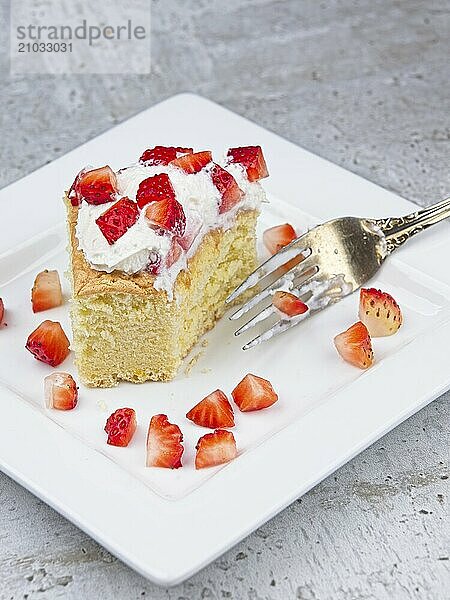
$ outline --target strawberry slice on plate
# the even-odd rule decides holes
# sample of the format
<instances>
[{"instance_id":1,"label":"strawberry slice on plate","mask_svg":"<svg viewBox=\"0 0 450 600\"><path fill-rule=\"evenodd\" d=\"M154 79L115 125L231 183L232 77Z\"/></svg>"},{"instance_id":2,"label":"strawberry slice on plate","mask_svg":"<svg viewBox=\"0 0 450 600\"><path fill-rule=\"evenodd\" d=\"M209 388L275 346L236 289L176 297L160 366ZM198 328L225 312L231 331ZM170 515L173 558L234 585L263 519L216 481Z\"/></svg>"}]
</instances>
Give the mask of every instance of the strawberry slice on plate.
<instances>
[{"instance_id":1,"label":"strawberry slice on plate","mask_svg":"<svg viewBox=\"0 0 450 600\"><path fill-rule=\"evenodd\" d=\"M233 176L225 169L219 165L215 164L211 171L212 182L219 192L221 196L221 200L219 208L219 213L222 214L228 211L236 205L243 197L243 192L239 187Z\"/></svg>"},{"instance_id":2,"label":"strawberry slice on plate","mask_svg":"<svg viewBox=\"0 0 450 600\"><path fill-rule=\"evenodd\" d=\"M175 200L175 192L168 175L165 173L161 173L145 179L140 183L136 196L138 206L142 209L147 204L151 202L158 201L169 198L170 199Z\"/></svg>"},{"instance_id":3,"label":"strawberry slice on plate","mask_svg":"<svg viewBox=\"0 0 450 600\"><path fill-rule=\"evenodd\" d=\"M254 411L263 409L272 405L278 400L278 396L274 390L271 383L267 380L252 374L247 374L235 388L231 393L234 401L242 412Z\"/></svg>"},{"instance_id":4,"label":"strawberry slice on plate","mask_svg":"<svg viewBox=\"0 0 450 600\"><path fill-rule=\"evenodd\" d=\"M107 420L104 429L108 435L107 442L110 445L125 447L129 444L136 430L137 424L135 411L131 408L120 408L110 415Z\"/></svg>"},{"instance_id":5,"label":"strawberry slice on plate","mask_svg":"<svg viewBox=\"0 0 450 600\"><path fill-rule=\"evenodd\" d=\"M182 466L181 459L184 449L182 443L183 437L180 428L175 424L170 423L166 415L159 414L152 417L149 427L147 438L147 446L146 467L159 467L175 469Z\"/></svg>"},{"instance_id":6,"label":"strawberry slice on plate","mask_svg":"<svg viewBox=\"0 0 450 600\"><path fill-rule=\"evenodd\" d=\"M45 270L37 274L35 279L31 294L32 309L34 313L53 308L61 305L63 300L61 286L58 271L54 270Z\"/></svg>"},{"instance_id":7,"label":"strawberry slice on plate","mask_svg":"<svg viewBox=\"0 0 450 600\"><path fill-rule=\"evenodd\" d=\"M298 297L291 293L284 291L276 291L273 296L272 302L275 307L283 313L289 317L294 317L306 313L308 310L308 306L299 299Z\"/></svg>"},{"instance_id":8,"label":"strawberry slice on plate","mask_svg":"<svg viewBox=\"0 0 450 600\"><path fill-rule=\"evenodd\" d=\"M193 148L174 147L156 146L155 147L144 151L139 160L139 162L147 166L154 165L168 165L173 160L185 154L193 153Z\"/></svg>"},{"instance_id":9,"label":"strawberry slice on plate","mask_svg":"<svg viewBox=\"0 0 450 600\"><path fill-rule=\"evenodd\" d=\"M223 464L232 461L237 455L236 443L232 433L222 429L218 429L213 433L206 434L199 439L196 448L195 468L200 469Z\"/></svg>"},{"instance_id":10,"label":"strawberry slice on plate","mask_svg":"<svg viewBox=\"0 0 450 600\"><path fill-rule=\"evenodd\" d=\"M231 405L223 391L217 390L208 395L196 405L186 414L186 418L192 421L197 425L213 429L218 428L223 428L234 427L234 413Z\"/></svg>"},{"instance_id":11,"label":"strawberry slice on plate","mask_svg":"<svg viewBox=\"0 0 450 600\"><path fill-rule=\"evenodd\" d=\"M260 146L248 146L246 147L229 148L227 155L229 162L242 164L241 165L245 168L249 182L257 181L268 176L269 175L264 157Z\"/></svg>"},{"instance_id":12,"label":"strawberry slice on plate","mask_svg":"<svg viewBox=\"0 0 450 600\"><path fill-rule=\"evenodd\" d=\"M370 336L367 328L360 320L344 332L337 335L334 339L334 343L337 350L343 359L353 365L362 369L367 369L372 365L374 359Z\"/></svg>"},{"instance_id":13,"label":"strawberry slice on plate","mask_svg":"<svg viewBox=\"0 0 450 600\"><path fill-rule=\"evenodd\" d=\"M77 405L78 399L78 389L75 381L70 374L63 372L54 372L44 378L44 390L45 404L47 408L51 408L59 410L72 410Z\"/></svg>"},{"instance_id":14,"label":"strawberry slice on plate","mask_svg":"<svg viewBox=\"0 0 450 600\"><path fill-rule=\"evenodd\" d=\"M59 322L54 322L49 320L45 320L29 335L25 347L33 354L36 359L46 363L54 367L58 366L69 355L69 341L62 328Z\"/></svg>"},{"instance_id":15,"label":"strawberry slice on plate","mask_svg":"<svg viewBox=\"0 0 450 600\"><path fill-rule=\"evenodd\" d=\"M293 227L289 223L285 223L270 228L264 231L263 236L263 242L265 246L270 253L272 255L276 254L279 250L287 245L298 237Z\"/></svg>"},{"instance_id":16,"label":"strawberry slice on plate","mask_svg":"<svg viewBox=\"0 0 450 600\"><path fill-rule=\"evenodd\" d=\"M5 310L4 305L4 303L1 297L0 300L0 325L2 324L4 316Z\"/></svg>"},{"instance_id":17,"label":"strawberry slice on plate","mask_svg":"<svg viewBox=\"0 0 450 600\"><path fill-rule=\"evenodd\" d=\"M92 170L80 172L75 180L68 196L77 199L85 199L88 203L96 205L110 202L115 199L115 195L117 191L117 182L116 175L108 165L100 168Z\"/></svg>"},{"instance_id":18,"label":"strawberry slice on plate","mask_svg":"<svg viewBox=\"0 0 450 600\"><path fill-rule=\"evenodd\" d=\"M362 288L360 291L359 320L365 324L371 337L378 337L389 336L395 334L402 324L403 319L401 309L393 297L389 294L373 288L366 289Z\"/></svg>"},{"instance_id":19,"label":"strawberry slice on plate","mask_svg":"<svg viewBox=\"0 0 450 600\"><path fill-rule=\"evenodd\" d=\"M204 151L188 154L171 161L170 165L181 168L185 173L189 174L193 174L198 172L208 164L212 161L212 155L210 151Z\"/></svg>"},{"instance_id":20,"label":"strawberry slice on plate","mask_svg":"<svg viewBox=\"0 0 450 600\"><path fill-rule=\"evenodd\" d=\"M167 232L171 233L177 236L183 236L186 225L186 219L182 205L177 200L170 198L165 198L156 202L152 202L146 206L145 214L150 226L159 233L163 234Z\"/></svg>"},{"instance_id":21,"label":"strawberry slice on plate","mask_svg":"<svg viewBox=\"0 0 450 600\"><path fill-rule=\"evenodd\" d=\"M128 229L136 223L139 213L136 203L125 196L117 202L98 217L95 221L109 244L112 245L121 237L125 234Z\"/></svg>"}]
</instances>

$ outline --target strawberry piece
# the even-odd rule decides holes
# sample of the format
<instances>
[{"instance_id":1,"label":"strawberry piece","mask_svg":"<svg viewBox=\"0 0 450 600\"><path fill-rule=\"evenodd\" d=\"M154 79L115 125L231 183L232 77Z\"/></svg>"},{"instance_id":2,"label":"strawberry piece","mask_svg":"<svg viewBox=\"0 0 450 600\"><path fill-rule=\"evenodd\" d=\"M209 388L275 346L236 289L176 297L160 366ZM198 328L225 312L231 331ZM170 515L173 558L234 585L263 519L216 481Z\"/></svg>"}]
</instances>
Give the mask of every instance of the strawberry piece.
<instances>
[{"instance_id":1,"label":"strawberry piece","mask_svg":"<svg viewBox=\"0 0 450 600\"><path fill-rule=\"evenodd\" d=\"M167 416L163 414L159 414L152 417L149 427L147 438L147 448L146 467L178 468L182 466L181 459L184 449L182 443L183 437L180 428L176 425L169 422Z\"/></svg>"},{"instance_id":2,"label":"strawberry piece","mask_svg":"<svg viewBox=\"0 0 450 600\"><path fill-rule=\"evenodd\" d=\"M119 408L108 417L104 430L108 434L107 443L111 445L123 447L127 447L136 430L137 424L135 411L130 408Z\"/></svg>"},{"instance_id":3,"label":"strawberry piece","mask_svg":"<svg viewBox=\"0 0 450 600\"><path fill-rule=\"evenodd\" d=\"M260 377L248 373L235 388L232 392L232 396L234 401L242 412L254 411L263 409L272 405L278 400L278 396L269 381Z\"/></svg>"},{"instance_id":4,"label":"strawberry piece","mask_svg":"<svg viewBox=\"0 0 450 600\"><path fill-rule=\"evenodd\" d=\"M110 245L114 244L119 238L123 236L130 227L136 223L139 213L136 203L132 201L128 198L124 197L117 202L98 217L95 221L102 232L107 241Z\"/></svg>"},{"instance_id":5,"label":"strawberry piece","mask_svg":"<svg viewBox=\"0 0 450 600\"><path fill-rule=\"evenodd\" d=\"M136 196L138 206L141 209L147 204L151 202L158 201L169 198L170 199L175 200L175 192L168 175L165 172L148 178L142 181L139 186Z\"/></svg>"},{"instance_id":6,"label":"strawberry piece","mask_svg":"<svg viewBox=\"0 0 450 600\"><path fill-rule=\"evenodd\" d=\"M279 310L287 316L292 317L303 314L308 311L308 306L299 299L298 297L291 293L283 291L276 291L273 297L272 304Z\"/></svg>"},{"instance_id":7,"label":"strawberry piece","mask_svg":"<svg viewBox=\"0 0 450 600\"><path fill-rule=\"evenodd\" d=\"M179 260L183 252L182 248L175 237L171 241L171 246L165 260L165 268L169 268Z\"/></svg>"},{"instance_id":8,"label":"strawberry piece","mask_svg":"<svg viewBox=\"0 0 450 600\"><path fill-rule=\"evenodd\" d=\"M297 238L297 235L293 227L288 223L287 223L272 227L264 231L263 236L263 242L268 251L273 255L277 253L279 250L287 245Z\"/></svg>"},{"instance_id":9,"label":"strawberry piece","mask_svg":"<svg viewBox=\"0 0 450 600\"><path fill-rule=\"evenodd\" d=\"M157 275L160 271L161 267L161 257L159 253L155 252L151 252L149 256L149 261L147 265L146 270L151 274Z\"/></svg>"},{"instance_id":10,"label":"strawberry piece","mask_svg":"<svg viewBox=\"0 0 450 600\"><path fill-rule=\"evenodd\" d=\"M212 182L218 190L221 195L221 202L219 208L219 213L221 214L233 208L242 198L244 193L239 187L233 176L227 171L219 165L215 164L211 172Z\"/></svg>"},{"instance_id":11,"label":"strawberry piece","mask_svg":"<svg viewBox=\"0 0 450 600\"><path fill-rule=\"evenodd\" d=\"M62 328L59 322L54 322L49 320L45 320L29 335L25 347L33 354L36 359L46 363L54 367L58 366L69 354L69 341Z\"/></svg>"},{"instance_id":12,"label":"strawberry piece","mask_svg":"<svg viewBox=\"0 0 450 600\"><path fill-rule=\"evenodd\" d=\"M359 318L366 326L371 337L380 337L392 335L397 332L402 324L402 314L399 306L392 296L389 294L373 288L368 289L362 288L360 292Z\"/></svg>"},{"instance_id":13,"label":"strawberry piece","mask_svg":"<svg viewBox=\"0 0 450 600\"><path fill-rule=\"evenodd\" d=\"M237 455L236 443L232 433L218 428L214 433L210 433L206 434L199 439L196 448L195 469L201 469L226 463L234 459Z\"/></svg>"},{"instance_id":14,"label":"strawberry piece","mask_svg":"<svg viewBox=\"0 0 450 600\"><path fill-rule=\"evenodd\" d=\"M174 160L170 164L177 167L181 168L185 173L190 174L197 173L204 167L212 161L212 155L210 151L204 151L185 155Z\"/></svg>"},{"instance_id":15,"label":"strawberry piece","mask_svg":"<svg viewBox=\"0 0 450 600\"><path fill-rule=\"evenodd\" d=\"M44 378L44 390L45 404L47 408L51 408L59 410L72 410L77 405L78 399L78 389L75 381L70 374L63 372L54 372Z\"/></svg>"},{"instance_id":16,"label":"strawberry piece","mask_svg":"<svg viewBox=\"0 0 450 600\"><path fill-rule=\"evenodd\" d=\"M186 225L186 219L182 205L177 200L170 198L166 198L156 202L152 202L145 208L145 215L149 222L149 225L161 234L169 232L178 236L183 236Z\"/></svg>"},{"instance_id":17,"label":"strawberry piece","mask_svg":"<svg viewBox=\"0 0 450 600\"><path fill-rule=\"evenodd\" d=\"M96 205L106 203L114 200L117 189L117 182L116 175L108 165L100 168L88 171L81 171L75 180L69 193L72 198L79 203L79 199L85 199L88 203Z\"/></svg>"},{"instance_id":18,"label":"strawberry piece","mask_svg":"<svg viewBox=\"0 0 450 600\"><path fill-rule=\"evenodd\" d=\"M213 429L216 428L226 428L235 426L234 416L232 407L225 394L220 390L216 390L208 395L190 410L186 415L187 419L191 420L197 425Z\"/></svg>"},{"instance_id":19,"label":"strawberry piece","mask_svg":"<svg viewBox=\"0 0 450 600\"><path fill-rule=\"evenodd\" d=\"M79 191L79 184L82 178L86 171L86 169L82 169L78 174L72 184L69 190L67 195L70 201L72 206L77 206L82 202L82 197Z\"/></svg>"},{"instance_id":20,"label":"strawberry piece","mask_svg":"<svg viewBox=\"0 0 450 600\"><path fill-rule=\"evenodd\" d=\"M143 153L138 162L148 165L168 165L173 160L185 154L193 153L193 148L155 146L154 148L148 149Z\"/></svg>"},{"instance_id":21,"label":"strawberry piece","mask_svg":"<svg viewBox=\"0 0 450 600\"><path fill-rule=\"evenodd\" d=\"M4 303L1 297L0 300L0 326L2 323L3 319L5 310L4 307Z\"/></svg>"},{"instance_id":22,"label":"strawberry piece","mask_svg":"<svg viewBox=\"0 0 450 600\"><path fill-rule=\"evenodd\" d=\"M199 213L195 211L191 211L186 217L186 225L185 232L183 236L178 238L178 241L181 247L187 252L190 248L200 232L202 225L202 219Z\"/></svg>"},{"instance_id":23,"label":"strawberry piece","mask_svg":"<svg viewBox=\"0 0 450 600\"><path fill-rule=\"evenodd\" d=\"M338 352L344 360L362 369L368 369L373 363L373 353L370 336L367 328L360 320L344 332L341 333L334 338L334 343Z\"/></svg>"},{"instance_id":24,"label":"strawberry piece","mask_svg":"<svg viewBox=\"0 0 450 600\"><path fill-rule=\"evenodd\" d=\"M35 279L31 294L32 309L34 313L42 311L59 306L61 305L63 300L61 286L58 272L55 270L45 270L37 274Z\"/></svg>"},{"instance_id":25,"label":"strawberry piece","mask_svg":"<svg viewBox=\"0 0 450 600\"><path fill-rule=\"evenodd\" d=\"M241 165L245 168L249 182L257 181L268 176L269 175L264 157L260 146L246 146L248 147L229 148L227 155L229 162L242 164Z\"/></svg>"}]
</instances>

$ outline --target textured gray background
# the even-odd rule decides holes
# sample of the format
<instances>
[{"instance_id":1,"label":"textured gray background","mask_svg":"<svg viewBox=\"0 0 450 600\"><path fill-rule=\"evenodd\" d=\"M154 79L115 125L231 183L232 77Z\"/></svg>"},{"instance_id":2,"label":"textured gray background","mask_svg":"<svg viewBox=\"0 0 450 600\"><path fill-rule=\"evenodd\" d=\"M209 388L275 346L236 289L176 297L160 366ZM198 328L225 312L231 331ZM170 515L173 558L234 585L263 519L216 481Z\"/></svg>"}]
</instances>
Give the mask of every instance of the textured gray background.
<instances>
[{"instance_id":1,"label":"textured gray background","mask_svg":"<svg viewBox=\"0 0 450 600\"><path fill-rule=\"evenodd\" d=\"M227 0L154 0L153 5L152 76L86 76L9 78L5 46L1 55L0 117L2 137L0 185L6 185L126 118L179 91L194 91L210 98L305 147L418 203L427 204L449 192L449 1ZM396 599L442 599L450 596L446 511L448 440L446 430L450 394L446 394L389 434L192 579L166 591L145 581L55 512L6 477L0 475L0 598L140 599L301 599L305 600ZM2 30L6 32L8 11L2 4Z\"/></svg>"}]
</instances>

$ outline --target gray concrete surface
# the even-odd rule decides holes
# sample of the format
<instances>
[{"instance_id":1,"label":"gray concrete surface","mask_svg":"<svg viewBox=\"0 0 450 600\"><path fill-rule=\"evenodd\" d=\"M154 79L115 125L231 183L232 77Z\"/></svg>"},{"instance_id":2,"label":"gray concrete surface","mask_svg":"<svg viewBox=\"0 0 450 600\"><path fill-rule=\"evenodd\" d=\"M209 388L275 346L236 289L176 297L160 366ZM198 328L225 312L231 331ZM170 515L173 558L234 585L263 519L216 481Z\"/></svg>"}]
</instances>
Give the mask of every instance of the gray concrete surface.
<instances>
[{"instance_id":1,"label":"gray concrete surface","mask_svg":"<svg viewBox=\"0 0 450 600\"><path fill-rule=\"evenodd\" d=\"M81 76L9 78L4 39L0 60L1 186L13 181L135 113L179 91L198 92L250 118L301 145L420 204L427 204L449 193L449 1L389 0L277 0L195 0L154 0L153 6L152 76ZM212 599L285 600L415 599L440 600L450 597L447 506L448 392L374 445L200 573L176 588L164 590L145 581L55 512L5 476L0 476L0 591L1 599L136 599L145 597L160 600ZM2 3L2 30L7 26L8 4Z\"/></svg>"}]
</instances>

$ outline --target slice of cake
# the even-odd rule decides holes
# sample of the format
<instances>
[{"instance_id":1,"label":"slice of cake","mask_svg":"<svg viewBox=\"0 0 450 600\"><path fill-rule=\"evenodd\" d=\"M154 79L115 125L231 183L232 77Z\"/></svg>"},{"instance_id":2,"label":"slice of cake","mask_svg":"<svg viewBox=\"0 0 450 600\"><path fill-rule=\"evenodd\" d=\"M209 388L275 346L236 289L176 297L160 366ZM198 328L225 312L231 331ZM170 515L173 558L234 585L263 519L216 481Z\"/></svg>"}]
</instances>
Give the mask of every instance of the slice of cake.
<instances>
[{"instance_id":1,"label":"slice of cake","mask_svg":"<svg viewBox=\"0 0 450 600\"><path fill-rule=\"evenodd\" d=\"M192 149L157 146L144 152L138 163L115 172L108 166L79 173L66 197L70 243L72 291L71 313L76 364L82 381L89 386L109 387L121 380L136 382L170 380L175 376L182 360L202 334L212 327L225 310L224 299L256 266L256 245L255 228L260 205L266 196L258 180L269 175L259 146L230 149L221 164L213 162L210 151L193 153Z\"/></svg>"}]
</instances>

